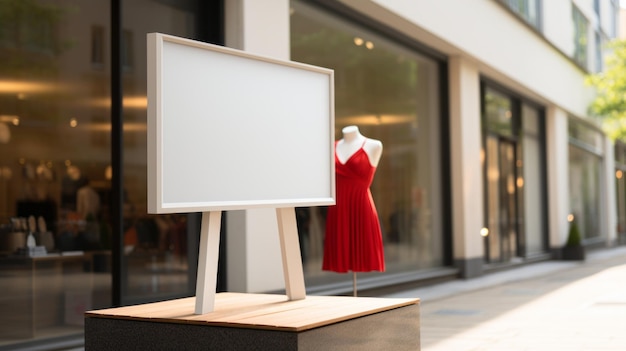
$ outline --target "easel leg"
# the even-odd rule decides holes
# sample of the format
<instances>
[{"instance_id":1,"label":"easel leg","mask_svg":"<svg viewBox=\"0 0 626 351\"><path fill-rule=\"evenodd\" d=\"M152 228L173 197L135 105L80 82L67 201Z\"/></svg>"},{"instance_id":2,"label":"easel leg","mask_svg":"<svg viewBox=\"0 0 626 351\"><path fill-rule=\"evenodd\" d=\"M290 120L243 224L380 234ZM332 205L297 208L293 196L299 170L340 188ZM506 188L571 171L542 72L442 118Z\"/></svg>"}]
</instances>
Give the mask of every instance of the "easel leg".
<instances>
[{"instance_id":1,"label":"easel leg","mask_svg":"<svg viewBox=\"0 0 626 351\"><path fill-rule=\"evenodd\" d=\"M291 300L298 300L306 298L306 291L304 281L301 255L300 251L295 212L295 208L276 208L283 266L283 270L287 296Z\"/></svg>"},{"instance_id":2,"label":"easel leg","mask_svg":"<svg viewBox=\"0 0 626 351\"><path fill-rule=\"evenodd\" d=\"M219 251L220 232L222 211L212 211L210 212L203 212L202 216L200 245L199 249L198 268L196 284L196 295L195 314L205 314L213 311L214 309Z\"/></svg>"},{"instance_id":3,"label":"easel leg","mask_svg":"<svg viewBox=\"0 0 626 351\"><path fill-rule=\"evenodd\" d=\"M357 277L356 272L353 272L353 296L356 297L357 295Z\"/></svg>"}]
</instances>

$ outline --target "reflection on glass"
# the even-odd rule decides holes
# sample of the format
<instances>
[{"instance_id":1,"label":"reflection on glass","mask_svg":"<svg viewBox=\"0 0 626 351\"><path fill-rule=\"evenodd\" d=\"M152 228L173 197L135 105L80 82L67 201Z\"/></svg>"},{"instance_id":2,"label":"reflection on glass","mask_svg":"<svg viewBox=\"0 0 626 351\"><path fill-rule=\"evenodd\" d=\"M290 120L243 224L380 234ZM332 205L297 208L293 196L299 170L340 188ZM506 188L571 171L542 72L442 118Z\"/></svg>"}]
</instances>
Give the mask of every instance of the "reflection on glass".
<instances>
[{"instance_id":1,"label":"reflection on glass","mask_svg":"<svg viewBox=\"0 0 626 351\"><path fill-rule=\"evenodd\" d=\"M146 50L145 39L147 33L156 32L194 39L198 33L198 16L207 14L200 11L201 1L149 2L125 1L122 9L125 20L122 33L121 56L123 74L124 160L124 231L123 235L124 253L123 268L125 275L123 282L122 298L123 304L162 300L193 295L196 276L190 276L189 263L194 258L188 256L189 239L195 241L200 232L189 232L189 216L185 214L153 215L147 213L147 187L146 80ZM150 13L150 21L144 21L146 13Z\"/></svg>"},{"instance_id":2,"label":"reflection on glass","mask_svg":"<svg viewBox=\"0 0 626 351\"><path fill-rule=\"evenodd\" d=\"M500 219L500 171L498 153L498 141L496 137L490 136L487 140L487 172L487 212L488 242L486 246L486 253L488 262L495 262L500 260L501 252L500 238L502 234L499 221Z\"/></svg>"},{"instance_id":3,"label":"reflection on glass","mask_svg":"<svg viewBox=\"0 0 626 351\"><path fill-rule=\"evenodd\" d=\"M569 182L570 204L570 212L574 215L574 219L577 223L580 229L583 239L596 238L600 236L599 220L600 216L599 212L600 206L600 174L599 176L601 162L600 157L575 146L570 145L569 150Z\"/></svg>"},{"instance_id":4,"label":"reflection on glass","mask_svg":"<svg viewBox=\"0 0 626 351\"><path fill-rule=\"evenodd\" d=\"M505 0L505 4L519 16L527 22L539 30L541 29L541 15L540 17L541 0Z\"/></svg>"},{"instance_id":5,"label":"reflection on glass","mask_svg":"<svg viewBox=\"0 0 626 351\"><path fill-rule=\"evenodd\" d=\"M522 170L524 176L523 193L523 218L521 215L525 236L525 251L526 257L543 253L547 250L545 242L545 213L547 213L543 189L545 169L541 156L542 150L540 119L538 110L523 103L522 108L522 122L524 126L524 130L522 146L523 158L524 160Z\"/></svg>"},{"instance_id":6,"label":"reflection on glass","mask_svg":"<svg viewBox=\"0 0 626 351\"><path fill-rule=\"evenodd\" d=\"M570 140L574 141L578 144L583 146L597 153L602 153L603 137L602 133L592 128L583 123L570 119L570 123L568 123L568 131Z\"/></svg>"},{"instance_id":7,"label":"reflection on glass","mask_svg":"<svg viewBox=\"0 0 626 351\"><path fill-rule=\"evenodd\" d=\"M378 212L383 232L387 272L400 272L439 266L443 264L441 217L441 200L439 134L439 104L437 66L435 62L375 34L297 1L292 1L291 32L291 60L334 69L335 75L335 97L336 139L341 139L340 130L347 125L357 125L365 135L382 141L385 148L371 189ZM299 228L305 268L305 277L309 286L333 281L337 275L321 272L325 219L325 208L299 209Z\"/></svg>"},{"instance_id":8,"label":"reflection on glass","mask_svg":"<svg viewBox=\"0 0 626 351\"><path fill-rule=\"evenodd\" d=\"M106 178L105 171L110 164L109 107L95 102L109 100L109 76L102 73L106 66L105 54L93 48L94 41L102 43L104 29L90 30L95 23L109 23L109 5L108 1L90 2L87 7L82 1L28 1L10 0L0 2L0 168L0 285L3 291L0 297L0 347L41 338L83 334L83 312L88 309L107 307L111 304L109 193L111 180Z\"/></svg>"},{"instance_id":9,"label":"reflection on glass","mask_svg":"<svg viewBox=\"0 0 626 351\"><path fill-rule=\"evenodd\" d=\"M487 128L491 131L503 135L512 135L515 133L512 115L512 106L511 99L505 95L487 87L485 93L484 99L485 101L486 118Z\"/></svg>"},{"instance_id":10,"label":"reflection on glass","mask_svg":"<svg viewBox=\"0 0 626 351\"><path fill-rule=\"evenodd\" d=\"M616 189L617 211L617 226L616 230L618 237L620 243L623 243L626 238L626 177L624 177L624 170L616 170Z\"/></svg>"},{"instance_id":11,"label":"reflection on glass","mask_svg":"<svg viewBox=\"0 0 626 351\"><path fill-rule=\"evenodd\" d=\"M518 216L517 203L517 194L514 144L490 135L487 140L487 213L489 233L488 237L487 254L488 262L507 262L517 255Z\"/></svg>"},{"instance_id":12,"label":"reflection on glass","mask_svg":"<svg viewBox=\"0 0 626 351\"><path fill-rule=\"evenodd\" d=\"M539 109L526 102L508 95L487 85L484 90L484 118L486 137L486 162L485 166L486 178L486 219L489 230L489 237L485 242L485 258L488 263L507 263L521 257L526 258L543 254L547 251L546 215L544 194L545 176L543 137L544 129Z\"/></svg>"},{"instance_id":13,"label":"reflection on glass","mask_svg":"<svg viewBox=\"0 0 626 351\"><path fill-rule=\"evenodd\" d=\"M626 240L626 162L626 144L618 141L615 144L615 165L616 169L615 173L616 183L617 218L617 227L616 229L619 242L623 244Z\"/></svg>"},{"instance_id":14,"label":"reflection on glass","mask_svg":"<svg viewBox=\"0 0 626 351\"><path fill-rule=\"evenodd\" d=\"M518 172L523 163L517 154L516 125L516 117L513 113L513 103L510 97L490 87L485 87L484 98L484 121L487 133L486 146L486 218L489 234L485 242L485 258L488 263L502 263L511 261L518 253L518 234L522 223L519 209L520 193L519 189L523 187L524 179Z\"/></svg>"}]
</instances>

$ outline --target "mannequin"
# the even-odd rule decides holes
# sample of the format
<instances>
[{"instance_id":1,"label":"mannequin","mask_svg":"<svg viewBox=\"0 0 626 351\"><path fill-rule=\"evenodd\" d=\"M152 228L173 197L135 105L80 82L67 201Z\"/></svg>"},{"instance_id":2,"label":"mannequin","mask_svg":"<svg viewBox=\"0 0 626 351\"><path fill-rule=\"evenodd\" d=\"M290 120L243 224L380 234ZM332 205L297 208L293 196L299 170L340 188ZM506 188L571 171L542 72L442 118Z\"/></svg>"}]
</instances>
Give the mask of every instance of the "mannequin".
<instances>
[{"instance_id":1,"label":"mannequin","mask_svg":"<svg viewBox=\"0 0 626 351\"><path fill-rule=\"evenodd\" d=\"M382 155L382 148L383 150L382 142L378 140L367 138L361 134L357 126L352 125L342 128L343 138L337 142L336 149L335 151L338 159L344 165L348 159L362 147L367 154L371 165L376 168Z\"/></svg>"},{"instance_id":2,"label":"mannequin","mask_svg":"<svg viewBox=\"0 0 626 351\"><path fill-rule=\"evenodd\" d=\"M345 273L349 271L353 272L353 281L354 293L356 297L356 272L385 271L385 266L381 232L379 220L369 187L372 182L376 168L382 154L383 145L380 141L363 136L357 126L348 126L342 129L343 138L335 142L336 200L336 205L328 207L324 248L323 270Z\"/></svg>"}]
</instances>

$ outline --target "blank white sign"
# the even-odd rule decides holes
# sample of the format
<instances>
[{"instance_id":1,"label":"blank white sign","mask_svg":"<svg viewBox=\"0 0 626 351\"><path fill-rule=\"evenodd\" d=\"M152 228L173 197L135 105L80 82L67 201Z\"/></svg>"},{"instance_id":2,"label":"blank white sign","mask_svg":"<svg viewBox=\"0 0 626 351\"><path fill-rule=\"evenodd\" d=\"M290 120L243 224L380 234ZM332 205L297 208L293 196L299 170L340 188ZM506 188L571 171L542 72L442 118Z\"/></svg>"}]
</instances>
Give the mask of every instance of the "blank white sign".
<instances>
[{"instance_id":1,"label":"blank white sign","mask_svg":"<svg viewBox=\"0 0 626 351\"><path fill-rule=\"evenodd\" d=\"M254 55L241 51L157 33L149 33L148 38L148 211L152 213L175 213L267 207L285 207L331 205L335 202L334 154L334 73L329 69Z\"/></svg>"}]
</instances>

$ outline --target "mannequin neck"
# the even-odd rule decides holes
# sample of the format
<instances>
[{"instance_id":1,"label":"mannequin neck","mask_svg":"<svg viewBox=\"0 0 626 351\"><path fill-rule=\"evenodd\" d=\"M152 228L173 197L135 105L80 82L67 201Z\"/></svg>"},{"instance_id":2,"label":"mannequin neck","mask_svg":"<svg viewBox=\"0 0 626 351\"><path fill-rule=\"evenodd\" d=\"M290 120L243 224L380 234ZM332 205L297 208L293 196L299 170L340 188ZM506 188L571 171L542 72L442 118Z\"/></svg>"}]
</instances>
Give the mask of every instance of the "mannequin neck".
<instances>
[{"instance_id":1,"label":"mannequin neck","mask_svg":"<svg viewBox=\"0 0 626 351\"><path fill-rule=\"evenodd\" d=\"M360 133L358 127L354 126L349 126L342 129L343 137L344 141L348 143L354 142L356 141L363 140L364 138Z\"/></svg>"}]
</instances>

